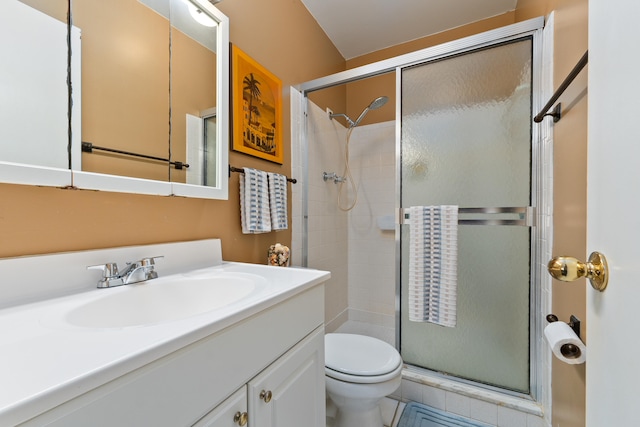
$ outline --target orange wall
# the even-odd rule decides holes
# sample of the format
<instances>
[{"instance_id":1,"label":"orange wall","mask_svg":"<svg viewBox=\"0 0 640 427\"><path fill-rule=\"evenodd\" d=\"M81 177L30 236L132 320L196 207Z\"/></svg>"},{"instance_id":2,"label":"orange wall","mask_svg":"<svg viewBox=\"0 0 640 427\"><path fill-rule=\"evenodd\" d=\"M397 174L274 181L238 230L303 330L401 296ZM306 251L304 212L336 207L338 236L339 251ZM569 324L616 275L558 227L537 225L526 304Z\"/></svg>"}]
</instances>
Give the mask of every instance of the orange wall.
<instances>
[{"instance_id":1,"label":"orange wall","mask_svg":"<svg viewBox=\"0 0 640 427\"><path fill-rule=\"evenodd\" d=\"M35 254L208 238L222 238L223 257L228 260L265 263L268 247L274 243L291 244L291 231L253 235L242 235L240 226L239 213L238 174L231 174L229 201L223 201L153 196L0 184L0 234L2 238L0 257L6 257ZM283 165L279 165L234 152L230 152L230 163L235 166L247 166L290 175L291 167L290 152L289 86L344 70L345 61L301 3L288 0L240 0L221 3L219 9L229 17L231 41L272 72L281 78L285 94L284 104L285 156Z\"/></svg>"}]
</instances>

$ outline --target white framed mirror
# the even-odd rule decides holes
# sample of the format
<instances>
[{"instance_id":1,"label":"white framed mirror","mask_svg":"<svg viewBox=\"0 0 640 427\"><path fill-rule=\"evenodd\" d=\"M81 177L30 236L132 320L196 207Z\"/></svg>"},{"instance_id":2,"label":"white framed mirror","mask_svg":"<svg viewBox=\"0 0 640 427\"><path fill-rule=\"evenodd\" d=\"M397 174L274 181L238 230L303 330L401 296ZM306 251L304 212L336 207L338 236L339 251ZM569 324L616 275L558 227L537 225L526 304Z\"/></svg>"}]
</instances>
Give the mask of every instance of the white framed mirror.
<instances>
[{"instance_id":1,"label":"white framed mirror","mask_svg":"<svg viewBox=\"0 0 640 427\"><path fill-rule=\"evenodd\" d=\"M0 70L0 118L0 181L30 185L65 186L72 184L68 152L69 142L69 122L67 114L69 102L67 84L67 28L62 11L52 10L46 5L38 10L18 0L0 1L0 36L5 41L0 48L0 52L5 59Z\"/></svg>"},{"instance_id":2,"label":"white framed mirror","mask_svg":"<svg viewBox=\"0 0 640 427\"><path fill-rule=\"evenodd\" d=\"M229 37L228 19L206 0L171 0L172 12L172 59L174 63L172 70L172 87L180 88L173 93L181 95L181 100L172 95L172 124L171 151L176 160L194 157L187 170L170 169L173 194L182 196L203 197L213 189L219 190L224 199L228 199L229 105ZM196 134L188 130L188 117L198 117L200 124ZM209 72L215 70L217 78L212 85ZM208 15L204 16L204 11L210 11ZM178 43L179 37L184 42Z\"/></svg>"},{"instance_id":3,"label":"white framed mirror","mask_svg":"<svg viewBox=\"0 0 640 427\"><path fill-rule=\"evenodd\" d=\"M0 72L0 81L9 82L15 89L17 100L3 103L0 109L15 111L22 121L13 131L0 133L0 182L54 186L72 186L83 189L149 194L222 199L228 198L229 30L227 18L206 0L119 0L113 3L94 0L73 0L71 10L71 54L67 56L66 15L60 11L67 2L59 0L6 0L0 7L0 21L14 32L6 34L15 40L18 29L29 49L43 44L43 39L57 40L55 58L50 47L47 56L34 50L35 64L19 63L12 75L36 68L43 69L45 75L56 69L57 94L46 98L56 106L46 108L56 113L49 116L56 126L46 125L45 117L32 107L39 104L37 97L17 108L29 92L22 88L5 72ZM57 164L41 163L34 154L36 142L46 146L42 156L47 160L57 158ZM72 103L71 120L67 118L69 95L66 79L67 61L70 65ZM201 135L196 135L187 126L187 117L195 117L200 121ZM197 164L188 164L186 154L199 150L206 153ZM42 32L43 20L65 37L53 37ZM21 86L26 87L42 78L30 73ZM211 109L215 109L216 126L210 126ZM19 13L23 13L18 24L9 27ZM36 137L33 128L41 129L41 136ZM23 157L10 154L12 149Z\"/></svg>"}]
</instances>

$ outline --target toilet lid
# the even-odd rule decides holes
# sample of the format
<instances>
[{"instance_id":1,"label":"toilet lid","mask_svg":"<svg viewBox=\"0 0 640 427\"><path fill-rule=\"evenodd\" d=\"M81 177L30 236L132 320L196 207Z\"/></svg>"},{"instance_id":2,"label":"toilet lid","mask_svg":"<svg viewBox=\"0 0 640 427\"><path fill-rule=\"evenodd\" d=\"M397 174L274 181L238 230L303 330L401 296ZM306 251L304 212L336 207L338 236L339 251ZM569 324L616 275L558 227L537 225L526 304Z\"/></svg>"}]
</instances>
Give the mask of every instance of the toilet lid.
<instances>
[{"instance_id":1,"label":"toilet lid","mask_svg":"<svg viewBox=\"0 0 640 427\"><path fill-rule=\"evenodd\" d=\"M381 376L397 370L402 363L400 355L394 347L378 339L367 336L352 334L331 333L325 335L325 367L344 374L358 376Z\"/></svg>"}]
</instances>

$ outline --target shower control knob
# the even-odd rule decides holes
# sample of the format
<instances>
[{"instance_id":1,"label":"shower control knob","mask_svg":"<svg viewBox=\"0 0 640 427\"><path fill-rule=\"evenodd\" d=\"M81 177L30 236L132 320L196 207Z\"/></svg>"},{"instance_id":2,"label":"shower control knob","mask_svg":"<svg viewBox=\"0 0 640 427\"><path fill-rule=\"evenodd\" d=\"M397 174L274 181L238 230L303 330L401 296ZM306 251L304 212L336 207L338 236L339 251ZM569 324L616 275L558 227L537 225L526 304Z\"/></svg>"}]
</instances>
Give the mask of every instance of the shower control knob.
<instances>
[{"instance_id":1,"label":"shower control knob","mask_svg":"<svg viewBox=\"0 0 640 427\"><path fill-rule=\"evenodd\" d=\"M337 177L336 173L331 172L323 172L323 179L325 182L329 180L333 180Z\"/></svg>"},{"instance_id":2,"label":"shower control knob","mask_svg":"<svg viewBox=\"0 0 640 427\"><path fill-rule=\"evenodd\" d=\"M608 283L608 266L605 256L597 252L593 252L590 256L588 262L584 263L573 257L556 257L549 261L548 266L548 271L551 276L557 280L569 282L584 277L588 278L593 288L601 292L604 291Z\"/></svg>"}]
</instances>

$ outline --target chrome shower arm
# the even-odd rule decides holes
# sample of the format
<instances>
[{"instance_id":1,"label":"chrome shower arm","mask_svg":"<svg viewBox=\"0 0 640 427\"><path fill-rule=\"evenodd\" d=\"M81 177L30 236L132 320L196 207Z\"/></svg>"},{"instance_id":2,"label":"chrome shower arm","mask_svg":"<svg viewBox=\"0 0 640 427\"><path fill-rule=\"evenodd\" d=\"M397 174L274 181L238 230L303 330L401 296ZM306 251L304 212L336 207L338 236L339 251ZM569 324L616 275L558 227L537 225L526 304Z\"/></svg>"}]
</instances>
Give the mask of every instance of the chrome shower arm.
<instances>
[{"instance_id":1,"label":"chrome shower arm","mask_svg":"<svg viewBox=\"0 0 640 427\"><path fill-rule=\"evenodd\" d=\"M332 119L336 117L344 117L346 120L350 128L351 127L355 126L355 123L345 114L333 114L333 113L329 115L330 119Z\"/></svg>"}]
</instances>

